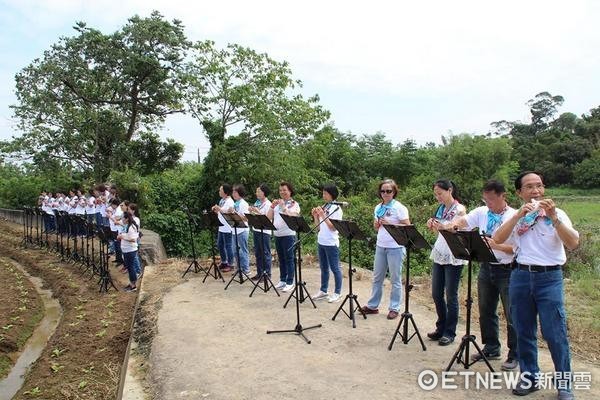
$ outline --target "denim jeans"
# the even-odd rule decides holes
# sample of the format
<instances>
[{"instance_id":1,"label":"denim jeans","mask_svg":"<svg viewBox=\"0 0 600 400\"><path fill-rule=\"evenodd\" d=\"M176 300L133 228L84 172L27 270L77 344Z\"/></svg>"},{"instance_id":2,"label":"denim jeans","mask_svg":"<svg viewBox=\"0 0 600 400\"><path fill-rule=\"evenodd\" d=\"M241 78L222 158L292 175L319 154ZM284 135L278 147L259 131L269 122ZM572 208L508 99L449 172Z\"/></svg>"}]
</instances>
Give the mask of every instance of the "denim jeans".
<instances>
[{"instance_id":1,"label":"denim jeans","mask_svg":"<svg viewBox=\"0 0 600 400\"><path fill-rule=\"evenodd\" d=\"M247 230L238 233L234 239L234 246L237 244L239 246L239 254L236 248L235 256L237 261L238 268L241 267L243 272L248 273L250 272L249 260L249 256L248 241L249 233ZM238 259L238 254L240 255Z\"/></svg>"},{"instance_id":2,"label":"denim jeans","mask_svg":"<svg viewBox=\"0 0 600 400\"><path fill-rule=\"evenodd\" d=\"M131 283L135 283L137 279L137 277L135 269L136 263L139 259L137 255L138 254L137 250L131 252L123 253L124 265L127 268L129 279Z\"/></svg>"},{"instance_id":3,"label":"denim jeans","mask_svg":"<svg viewBox=\"0 0 600 400\"><path fill-rule=\"evenodd\" d=\"M539 372L537 337L537 317L539 317L543 337L546 341L554 363L555 371L560 372L571 372L569 343L567 333L566 316L563 298L563 275L561 269L545 272L532 272L514 269L511 274L509 290L511 305L511 314L517 337L520 369L521 373L528 372L534 375Z\"/></svg>"},{"instance_id":4,"label":"denim jeans","mask_svg":"<svg viewBox=\"0 0 600 400\"><path fill-rule=\"evenodd\" d=\"M507 323L507 345L509 350L508 355L509 358L518 359L517 352L517 339L510 313L509 285L511 270L506 269L486 263L481 263L478 278L478 296L479 318L481 333L481 338L484 345L483 351L487 354L501 353L501 344L499 338L499 320L497 312L497 307L500 299L502 302L503 310Z\"/></svg>"},{"instance_id":5,"label":"denim jeans","mask_svg":"<svg viewBox=\"0 0 600 400\"><path fill-rule=\"evenodd\" d=\"M271 269L272 259L270 245L270 241L271 235L262 233L261 232L253 231L254 250L255 258L256 258L257 274L258 276L264 272L270 277L271 275Z\"/></svg>"},{"instance_id":6,"label":"denim jeans","mask_svg":"<svg viewBox=\"0 0 600 400\"><path fill-rule=\"evenodd\" d=\"M294 250L293 246L296 236L290 235L291 236L275 237L275 241L276 249L279 261L280 275L280 281L284 282L289 285L294 284L295 268Z\"/></svg>"},{"instance_id":7,"label":"denim jeans","mask_svg":"<svg viewBox=\"0 0 600 400\"><path fill-rule=\"evenodd\" d=\"M329 270L331 270L334 276L335 287L334 292L338 294L341 294L343 276L340 266L339 247L335 246L326 246L318 244L318 255L321 272L321 284L320 291L327 293L329 280Z\"/></svg>"},{"instance_id":8,"label":"denim jeans","mask_svg":"<svg viewBox=\"0 0 600 400\"><path fill-rule=\"evenodd\" d=\"M221 264L233 265L234 260L233 237L232 233L220 232L218 232L217 244L219 251L221 260Z\"/></svg>"},{"instance_id":9,"label":"denim jeans","mask_svg":"<svg viewBox=\"0 0 600 400\"><path fill-rule=\"evenodd\" d=\"M441 265L433 262L432 273L432 297L434 301L438 318L436 322L436 332L444 336L451 338L455 338L459 312L458 295L458 290L463 266L447 265Z\"/></svg>"},{"instance_id":10,"label":"denim jeans","mask_svg":"<svg viewBox=\"0 0 600 400\"><path fill-rule=\"evenodd\" d=\"M405 247L393 248L387 248L376 246L373 271L373 279L371 296L366 306L371 309L378 309L382 296L383 285L387 270L390 270L391 289L389 306L389 310L400 311L401 293L402 288L401 279L402 264L405 254Z\"/></svg>"}]
</instances>

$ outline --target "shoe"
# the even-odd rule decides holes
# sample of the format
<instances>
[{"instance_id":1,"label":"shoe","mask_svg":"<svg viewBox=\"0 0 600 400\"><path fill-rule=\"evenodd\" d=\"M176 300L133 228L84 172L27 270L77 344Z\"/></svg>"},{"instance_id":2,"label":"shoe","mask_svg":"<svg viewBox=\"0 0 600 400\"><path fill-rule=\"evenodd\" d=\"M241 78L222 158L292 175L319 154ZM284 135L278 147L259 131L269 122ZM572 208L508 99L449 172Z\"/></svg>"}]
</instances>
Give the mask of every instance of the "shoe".
<instances>
[{"instance_id":1,"label":"shoe","mask_svg":"<svg viewBox=\"0 0 600 400\"><path fill-rule=\"evenodd\" d=\"M564 390L559 390L558 393L557 399L560 400L573 400L575 399L574 395L572 391Z\"/></svg>"},{"instance_id":2,"label":"shoe","mask_svg":"<svg viewBox=\"0 0 600 400\"><path fill-rule=\"evenodd\" d=\"M125 293L126 292L135 292L137 291L137 287L129 285L124 288Z\"/></svg>"},{"instance_id":3,"label":"shoe","mask_svg":"<svg viewBox=\"0 0 600 400\"><path fill-rule=\"evenodd\" d=\"M398 312L394 310L390 310L387 316L388 321L389 320L392 320L398 317Z\"/></svg>"},{"instance_id":4,"label":"shoe","mask_svg":"<svg viewBox=\"0 0 600 400\"><path fill-rule=\"evenodd\" d=\"M519 365L518 360L515 359L511 357L509 357L502 363L501 368L504 371L508 371L515 370Z\"/></svg>"},{"instance_id":5,"label":"shoe","mask_svg":"<svg viewBox=\"0 0 600 400\"><path fill-rule=\"evenodd\" d=\"M229 265L224 263L221 263L218 268L221 270L226 269L224 268L229 268Z\"/></svg>"},{"instance_id":6,"label":"shoe","mask_svg":"<svg viewBox=\"0 0 600 400\"><path fill-rule=\"evenodd\" d=\"M295 286L294 284L287 284L283 287L282 292L289 292L293 290L294 290Z\"/></svg>"},{"instance_id":7,"label":"shoe","mask_svg":"<svg viewBox=\"0 0 600 400\"><path fill-rule=\"evenodd\" d=\"M257 281L259 280L261 275L257 274L253 276L250 279L253 281Z\"/></svg>"},{"instance_id":8,"label":"shoe","mask_svg":"<svg viewBox=\"0 0 600 400\"><path fill-rule=\"evenodd\" d=\"M339 302L341 298L341 295L337 293L332 293L328 298L328 303L332 303Z\"/></svg>"},{"instance_id":9,"label":"shoe","mask_svg":"<svg viewBox=\"0 0 600 400\"><path fill-rule=\"evenodd\" d=\"M223 268L222 267L221 272L230 272L234 269L232 267L228 266L227 266Z\"/></svg>"},{"instance_id":10,"label":"shoe","mask_svg":"<svg viewBox=\"0 0 600 400\"><path fill-rule=\"evenodd\" d=\"M283 289L286 285L287 284L283 281L280 281L276 286L275 284L275 288L278 289Z\"/></svg>"},{"instance_id":11,"label":"shoe","mask_svg":"<svg viewBox=\"0 0 600 400\"><path fill-rule=\"evenodd\" d=\"M431 332L427 333L427 337L431 340L433 341L437 341L441 339L443 335L442 334L437 332L438 331L433 331L435 332Z\"/></svg>"},{"instance_id":12,"label":"shoe","mask_svg":"<svg viewBox=\"0 0 600 400\"><path fill-rule=\"evenodd\" d=\"M363 306L361 309L364 314L378 314L379 312L379 310L377 309L372 309L366 306Z\"/></svg>"},{"instance_id":13,"label":"shoe","mask_svg":"<svg viewBox=\"0 0 600 400\"><path fill-rule=\"evenodd\" d=\"M535 382L531 380L529 381L520 380L514 389L512 389L512 393L515 395L520 396L524 396L539 390L540 389Z\"/></svg>"},{"instance_id":14,"label":"shoe","mask_svg":"<svg viewBox=\"0 0 600 400\"><path fill-rule=\"evenodd\" d=\"M328 295L327 293L320 290L315 294L310 297L314 300L320 300L324 299L328 297Z\"/></svg>"},{"instance_id":15,"label":"shoe","mask_svg":"<svg viewBox=\"0 0 600 400\"><path fill-rule=\"evenodd\" d=\"M454 338L449 337L445 336L443 336L439 339L438 344L441 346L445 346L450 345L453 341L454 343Z\"/></svg>"},{"instance_id":16,"label":"shoe","mask_svg":"<svg viewBox=\"0 0 600 400\"><path fill-rule=\"evenodd\" d=\"M487 360L497 360L501 358L500 353L498 352L493 353L489 353L484 350L483 351L483 352ZM476 362L483 361L483 358L481 354L477 353L476 353L471 356L471 360L472 362Z\"/></svg>"}]
</instances>

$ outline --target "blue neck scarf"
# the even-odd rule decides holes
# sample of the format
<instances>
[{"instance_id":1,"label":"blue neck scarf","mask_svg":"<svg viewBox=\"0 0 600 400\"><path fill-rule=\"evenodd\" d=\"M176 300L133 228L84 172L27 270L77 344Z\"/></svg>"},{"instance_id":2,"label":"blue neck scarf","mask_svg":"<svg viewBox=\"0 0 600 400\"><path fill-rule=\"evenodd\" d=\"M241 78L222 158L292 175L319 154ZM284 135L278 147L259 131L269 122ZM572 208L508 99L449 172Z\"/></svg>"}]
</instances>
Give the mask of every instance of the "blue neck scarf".
<instances>
[{"instance_id":1,"label":"blue neck scarf","mask_svg":"<svg viewBox=\"0 0 600 400\"><path fill-rule=\"evenodd\" d=\"M240 199L236 201L234 201L234 208L237 213L239 210L241 199Z\"/></svg>"},{"instance_id":2,"label":"blue neck scarf","mask_svg":"<svg viewBox=\"0 0 600 400\"><path fill-rule=\"evenodd\" d=\"M502 222L502 217L506 209L506 207L501 213L497 214L488 209L487 217L488 219L487 220L486 233L491 235L501 224Z\"/></svg>"},{"instance_id":3,"label":"blue neck scarf","mask_svg":"<svg viewBox=\"0 0 600 400\"><path fill-rule=\"evenodd\" d=\"M393 198L387 205L382 203L380 205L378 209L377 208L376 217L379 218L383 218L386 214L388 210L392 209L393 205L394 205L395 201Z\"/></svg>"}]
</instances>

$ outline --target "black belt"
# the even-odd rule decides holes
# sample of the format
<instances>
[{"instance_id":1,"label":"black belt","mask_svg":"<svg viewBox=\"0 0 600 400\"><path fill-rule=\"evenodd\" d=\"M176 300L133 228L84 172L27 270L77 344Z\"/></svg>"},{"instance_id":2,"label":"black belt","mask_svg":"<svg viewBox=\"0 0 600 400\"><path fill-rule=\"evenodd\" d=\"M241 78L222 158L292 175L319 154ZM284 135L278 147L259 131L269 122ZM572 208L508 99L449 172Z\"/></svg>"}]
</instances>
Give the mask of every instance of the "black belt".
<instances>
[{"instance_id":1,"label":"black belt","mask_svg":"<svg viewBox=\"0 0 600 400\"><path fill-rule=\"evenodd\" d=\"M507 264L501 263L489 263L489 265L494 266L492 267L499 268L505 270L512 270L513 268L512 263L505 263Z\"/></svg>"},{"instance_id":2,"label":"black belt","mask_svg":"<svg viewBox=\"0 0 600 400\"><path fill-rule=\"evenodd\" d=\"M533 265L517 263L515 267L521 270L532 272L545 272L557 270L562 269L561 265L544 266L538 265Z\"/></svg>"}]
</instances>

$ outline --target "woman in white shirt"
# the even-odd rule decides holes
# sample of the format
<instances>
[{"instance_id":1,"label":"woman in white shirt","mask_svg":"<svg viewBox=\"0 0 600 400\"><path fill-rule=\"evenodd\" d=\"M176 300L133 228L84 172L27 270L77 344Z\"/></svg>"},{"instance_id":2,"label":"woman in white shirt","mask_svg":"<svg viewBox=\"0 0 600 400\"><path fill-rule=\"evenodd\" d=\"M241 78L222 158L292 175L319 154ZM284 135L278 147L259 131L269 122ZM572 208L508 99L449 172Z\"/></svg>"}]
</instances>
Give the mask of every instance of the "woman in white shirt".
<instances>
[{"instance_id":1,"label":"woman in white shirt","mask_svg":"<svg viewBox=\"0 0 600 400\"><path fill-rule=\"evenodd\" d=\"M128 212L123 212L123 221L124 225L123 232L117 236L121 243L121 250L123 255L124 263L128 273L130 283L124 290L128 292L134 292L138 289L136 287L137 275L135 269L136 260L138 257L138 245L137 240L139 236L139 228L134 219L132 214Z\"/></svg>"},{"instance_id":2,"label":"woman in white shirt","mask_svg":"<svg viewBox=\"0 0 600 400\"><path fill-rule=\"evenodd\" d=\"M377 233L377 240L373 271L373 280L371 296L366 306L361 307L364 314L377 314L382 295L384 279L388 270L390 271L391 288L387 319L396 319L399 313L401 300L401 277L402 265L406 250L393 239L383 225L387 224L394 225L405 225L410 224L408 209L396 199L398 192L398 187L394 180L387 179L379 183L378 196L382 201L374 208L374 219L373 226Z\"/></svg>"},{"instance_id":3,"label":"woman in white shirt","mask_svg":"<svg viewBox=\"0 0 600 400\"><path fill-rule=\"evenodd\" d=\"M451 181L444 178L435 182L433 186L434 195L439 204L434 216L427 221L427 227L438 235L430 257L433 261L432 272L432 295L436 308L437 315L436 330L426 335L432 340L437 340L440 346L447 346L455 340L459 312L458 295L458 289L463 267L466 261L454 258L444 238L438 231L446 224L456 222L461 217L466 216L466 208L459 203L456 185Z\"/></svg>"},{"instance_id":4,"label":"woman in white shirt","mask_svg":"<svg viewBox=\"0 0 600 400\"><path fill-rule=\"evenodd\" d=\"M273 201L269 209L268 216L273 222L273 225L278 229L274 232L276 249L279 261L280 271L280 281L275 287L282 290L284 292L288 292L294 289L295 270L294 247L296 232L289 228L281 216L281 214L296 216L300 214L300 206L292 197L294 193L294 189L291 183L285 181L280 183L279 190L280 198Z\"/></svg>"},{"instance_id":5,"label":"woman in white shirt","mask_svg":"<svg viewBox=\"0 0 600 400\"><path fill-rule=\"evenodd\" d=\"M322 198L326 203L321 207L313 208L311 212L314 221L319 224L318 243L318 255L321 272L321 283L320 290L311 298L318 300L328 298L329 303L340 301L343 275L340 267L339 242L339 235L331 221L332 219L341 220L343 215L341 207L332 203L338 196L339 192L335 184L326 184L322 190ZM329 273L330 269L333 274L335 284L334 293L328 296Z\"/></svg>"},{"instance_id":6,"label":"woman in white shirt","mask_svg":"<svg viewBox=\"0 0 600 400\"><path fill-rule=\"evenodd\" d=\"M254 254L255 254L257 270L256 275L250 279L257 281L264 272L270 278L271 276L271 268L272 262L270 242L272 231L270 230L265 230L261 231L253 227ZM256 188L256 202L249 209L251 213L258 214L267 215L271 205L271 202L268 198L270 191L269 187L263 183Z\"/></svg>"},{"instance_id":7,"label":"woman in white shirt","mask_svg":"<svg viewBox=\"0 0 600 400\"><path fill-rule=\"evenodd\" d=\"M232 266L234 261L234 255L232 231L231 227L221 214L223 212L232 212L234 205L233 199L231 198L232 190L231 185L225 183L219 187L219 193L220 199L218 204L212 207L212 211L216 213L221 224L218 229L217 245L220 255L221 263L219 268L224 272L228 272L232 270Z\"/></svg>"},{"instance_id":8,"label":"woman in white shirt","mask_svg":"<svg viewBox=\"0 0 600 400\"><path fill-rule=\"evenodd\" d=\"M248 244L249 228L237 228L232 231L238 238L233 241L239 246L239 258L237 250L235 253L237 260L238 268L241 268L243 272L247 274L250 273L249 256ZM241 184L237 184L233 186L232 196L234 201L233 211L239 215L244 221L248 218L244 215L249 212L249 206L244 198L246 195L246 188Z\"/></svg>"}]
</instances>

